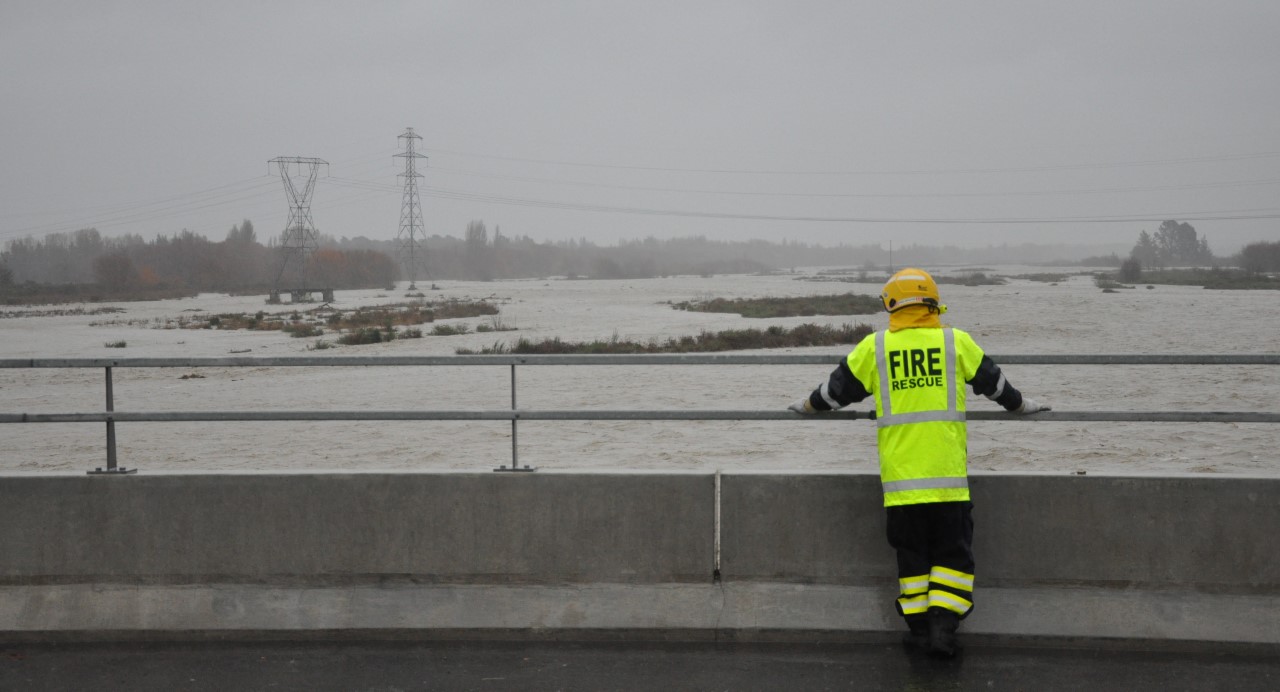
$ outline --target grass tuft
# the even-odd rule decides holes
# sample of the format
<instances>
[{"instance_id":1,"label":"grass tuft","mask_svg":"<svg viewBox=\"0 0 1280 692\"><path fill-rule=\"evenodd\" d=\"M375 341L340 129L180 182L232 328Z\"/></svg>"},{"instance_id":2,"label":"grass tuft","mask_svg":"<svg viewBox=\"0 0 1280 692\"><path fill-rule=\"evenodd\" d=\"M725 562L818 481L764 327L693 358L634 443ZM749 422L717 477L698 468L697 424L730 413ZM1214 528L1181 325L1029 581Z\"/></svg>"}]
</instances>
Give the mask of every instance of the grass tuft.
<instances>
[{"instance_id":1,"label":"grass tuft","mask_svg":"<svg viewBox=\"0 0 1280 692\"><path fill-rule=\"evenodd\" d=\"M430 333L433 336L448 336L463 335L469 333L469 327L465 324L458 324L454 325L448 324L437 324Z\"/></svg>"},{"instance_id":2,"label":"grass tuft","mask_svg":"<svg viewBox=\"0 0 1280 692\"><path fill-rule=\"evenodd\" d=\"M359 345L388 342L393 341L396 337L395 331L391 329L384 330L377 327L372 327L368 328L363 328L344 334L337 339L338 343L344 345Z\"/></svg>"},{"instance_id":3,"label":"grass tuft","mask_svg":"<svg viewBox=\"0 0 1280 692\"><path fill-rule=\"evenodd\" d=\"M714 332L703 332L697 335L672 338L662 341L654 340L644 343L613 338L588 342L565 342L558 337L537 342L522 338L511 344L497 342L492 346L475 351L468 349L456 349L458 355L481 354L612 354L685 353L840 345L851 346L873 332L871 326L846 324L835 327L825 325L803 324L792 329L776 326L765 329L749 329Z\"/></svg>"}]
</instances>

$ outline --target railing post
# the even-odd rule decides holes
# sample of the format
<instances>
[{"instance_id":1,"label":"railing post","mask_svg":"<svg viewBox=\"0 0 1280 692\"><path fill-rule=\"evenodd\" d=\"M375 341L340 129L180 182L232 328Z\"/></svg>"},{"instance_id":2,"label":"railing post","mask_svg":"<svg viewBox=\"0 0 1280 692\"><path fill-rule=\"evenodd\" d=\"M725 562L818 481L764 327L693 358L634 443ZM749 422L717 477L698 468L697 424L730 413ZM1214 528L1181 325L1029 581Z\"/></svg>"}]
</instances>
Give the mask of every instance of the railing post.
<instances>
[{"instance_id":1,"label":"railing post","mask_svg":"<svg viewBox=\"0 0 1280 692\"><path fill-rule=\"evenodd\" d=\"M516 415L513 415L511 423L512 429L512 466L508 469L505 465L493 470L498 472L507 471L523 471L527 472L538 470L527 465L522 468L519 464L518 455L518 421ZM516 363L512 363L510 367L511 369L511 409L514 413L517 409Z\"/></svg>"},{"instance_id":2,"label":"railing post","mask_svg":"<svg viewBox=\"0 0 1280 692\"><path fill-rule=\"evenodd\" d=\"M117 468L117 456L115 426L114 420L109 415L106 424L106 445L107 465L105 469L99 467L92 471L86 472L90 475L107 474L126 474L135 473L136 469ZM114 409L112 366L105 366L105 372L106 412L111 413Z\"/></svg>"},{"instance_id":3,"label":"railing post","mask_svg":"<svg viewBox=\"0 0 1280 692\"><path fill-rule=\"evenodd\" d=\"M516 443L517 436L516 423L516 416L511 416L511 469L520 468L520 447ZM511 363L511 411L516 412L516 363Z\"/></svg>"}]
</instances>

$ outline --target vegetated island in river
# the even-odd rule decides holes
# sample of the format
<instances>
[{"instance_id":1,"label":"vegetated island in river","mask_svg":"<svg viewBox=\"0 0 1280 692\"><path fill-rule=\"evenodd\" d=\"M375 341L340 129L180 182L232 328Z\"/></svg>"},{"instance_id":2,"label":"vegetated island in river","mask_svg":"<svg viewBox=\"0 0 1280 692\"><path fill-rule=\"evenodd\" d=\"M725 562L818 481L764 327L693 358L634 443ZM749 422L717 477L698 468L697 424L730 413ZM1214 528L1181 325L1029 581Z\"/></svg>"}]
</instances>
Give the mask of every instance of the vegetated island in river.
<instances>
[{"instance_id":1,"label":"vegetated island in river","mask_svg":"<svg viewBox=\"0 0 1280 692\"><path fill-rule=\"evenodd\" d=\"M780 326L720 331L642 342L622 340L615 334L611 339L586 342L565 342L558 337L536 342L523 337L512 343L497 342L480 350L456 349L458 355L545 354L626 354L711 352L841 345L850 347L875 330L866 324L821 325L806 323L790 329ZM670 304L675 309L706 312L734 313L755 318L824 315L872 314L883 309L878 297L850 294L788 298L725 299L719 298Z\"/></svg>"},{"instance_id":2,"label":"vegetated island in river","mask_svg":"<svg viewBox=\"0 0 1280 692\"><path fill-rule=\"evenodd\" d=\"M499 342L479 350L459 348L454 352L459 355L552 354L618 354L685 353L825 346L853 346L875 330L867 324L846 324L838 326L803 324L791 329L779 326L772 326L765 329L748 329L713 332L705 331L695 336L685 336L642 342L621 340L615 335L612 339L586 342L565 342L558 337L537 342L522 337L512 344Z\"/></svg>"},{"instance_id":3,"label":"vegetated island in river","mask_svg":"<svg viewBox=\"0 0 1280 692\"><path fill-rule=\"evenodd\" d=\"M876 297L851 293L844 294L779 298L773 297L742 299L715 298L707 300L672 303L673 309L702 312L723 313L735 313L748 318L765 318L824 315L853 315L874 314L883 310L882 302Z\"/></svg>"},{"instance_id":4,"label":"vegetated island in river","mask_svg":"<svg viewBox=\"0 0 1280 692\"><path fill-rule=\"evenodd\" d=\"M328 333L338 335L337 344L358 345L390 341L399 338L422 338L421 329L396 329L434 322L438 319L489 316L492 324L476 326L476 331L510 331L497 317L500 308L486 300L449 300L418 301L344 310L326 304L306 311L298 310L270 313L260 310L256 314L228 313L181 316L177 318L133 319L110 319L91 322L91 326L131 325L163 329L185 329L279 331L296 338L318 337ZM446 336L466 333L469 329L464 325L439 324L434 327L432 335ZM308 350L329 348L333 345L321 340Z\"/></svg>"},{"instance_id":5,"label":"vegetated island in river","mask_svg":"<svg viewBox=\"0 0 1280 692\"><path fill-rule=\"evenodd\" d=\"M822 270L813 275L807 275L795 277L796 281L821 282L834 282L868 284L880 285L886 282L891 276L887 274L871 275L865 270L833 269L835 270ZM971 270L955 276L939 274L933 277L937 284L947 284L968 286L1003 285L1007 283L1006 278L993 274L989 274L985 271Z\"/></svg>"}]
</instances>

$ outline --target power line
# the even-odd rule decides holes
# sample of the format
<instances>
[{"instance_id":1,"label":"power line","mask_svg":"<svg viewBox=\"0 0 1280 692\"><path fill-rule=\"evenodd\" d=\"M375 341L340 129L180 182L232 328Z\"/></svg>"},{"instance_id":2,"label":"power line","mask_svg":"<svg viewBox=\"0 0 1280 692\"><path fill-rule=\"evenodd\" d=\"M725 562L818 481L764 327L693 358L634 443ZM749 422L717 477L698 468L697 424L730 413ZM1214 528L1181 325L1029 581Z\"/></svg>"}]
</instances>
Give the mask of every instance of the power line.
<instances>
[{"instance_id":1,"label":"power line","mask_svg":"<svg viewBox=\"0 0 1280 692\"><path fill-rule=\"evenodd\" d=\"M1192 221L1219 220L1244 220L1280 218L1280 209L1267 208L1259 209L1150 213L1123 215L1098 215L1046 217L857 217L729 213L588 204L536 199L427 187L422 194L432 198L526 207L640 215L704 218L834 223L874 223L969 224L1028 224L1157 222L1173 218ZM334 178L332 182L349 188L381 192L393 191L394 187L373 182Z\"/></svg>"},{"instance_id":2,"label":"power line","mask_svg":"<svg viewBox=\"0 0 1280 692\"><path fill-rule=\"evenodd\" d=\"M134 206L115 205L108 213L82 216L69 221L49 222L0 232L0 237L15 237L40 233L67 232L89 227L110 227L126 223L148 221L175 216L180 214L266 196L270 183L261 177L211 188L203 191L176 196ZM227 190L234 187L239 189Z\"/></svg>"},{"instance_id":3,"label":"power line","mask_svg":"<svg viewBox=\"0 0 1280 692\"><path fill-rule=\"evenodd\" d=\"M662 167L549 160L470 153L433 147L432 152L452 154L458 156L517 162L575 167L656 172L717 174L820 176L913 175L1016 173L1141 167L1247 160L1280 157L1280 152L1266 152L1132 161L1007 167L920 169L840 170L802 170Z\"/></svg>"},{"instance_id":4,"label":"power line","mask_svg":"<svg viewBox=\"0 0 1280 692\"><path fill-rule=\"evenodd\" d=\"M70 232L90 227L103 229L133 223L143 223L178 216L186 213L268 197L273 184L268 177L254 177L208 188L148 201L139 201L119 204L86 206L50 211L0 213L0 219L82 213L69 220L51 221L0 231L0 238L13 238L30 235ZM343 163L361 162L374 158L384 158L385 152L347 159Z\"/></svg>"},{"instance_id":5,"label":"power line","mask_svg":"<svg viewBox=\"0 0 1280 692\"><path fill-rule=\"evenodd\" d=\"M213 194L202 192L174 197L167 200L133 206L116 205L106 212L81 217L77 220L45 223L27 228L34 230L54 225L68 225L91 222L102 219L110 220L160 212L203 204L213 201L224 200L236 201L247 196L254 196L259 192L270 187L270 182L259 178L255 183L248 185L237 185L238 189L229 190Z\"/></svg>"},{"instance_id":6,"label":"power line","mask_svg":"<svg viewBox=\"0 0 1280 692\"><path fill-rule=\"evenodd\" d=\"M45 216L62 213L98 210L102 213L108 213L135 208L157 205L241 185L248 183L262 184L262 178L254 177L202 190L146 202L135 202L106 205L95 205L76 207L54 211L26 212L13 212L0 214L0 219L9 218L37 216Z\"/></svg>"},{"instance_id":7,"label":"power line","mask_svg":"<svg viewBox=\"0 0 1280 692\"><path fill-rule=\"evenodd\" d=\"M622 185L596 182L492 174L433 166L433 170L483 178L621 190L756 197L799 198L851 198L855 199L904 198L912 199L949 198L1023 197L1042 196L1096 194L1115 194L1131 192L1170 191L1198 189L1209 189L1280 184L1280 178L1170 185L1128 187L1042 190L1007 192L905 193L824 193L720 190Z\"/></svg>"},{"instance_id":8,"label":"power line","mask_svg":"<svg viewBox=\"0 0 1280 692\"><path fill-rule=\"evenodd\" d=\"M253 178L190 193L163 198L136 206L116 205L108 215L84 216L76 220L46 223L0 232L0 237L15 237L41 233L68 232L88 227L107 228L133 223L143 223L177 216L196 211L241 203L270 196L270 182L262 178ZM1118 188L1103 188L1048 190L1007 193L765 193L743 191L637 187L575 181L560 181L481 174L468 171L454 171L465 174L502 179L509 178L531 182L562 182L566 184L632 190L756 197L837 198L913 198L982 197L986 198L1090 194L1227 188L1241 186L1260 186L1280 183L1278 179L1243 180L1196 184ZM392 193L402 191L395 185L338 177L327 178L327 183L373 193ZM437 189L430 195L445 199L472 199L483 202L482 193ZM518 202L506 201L518 199L494 195L491 202L514 204L524 206L573 204L525 198ZM368 198L369 193L331 199L323 207L341 206L344 202ZM579 205L586 211L593 205ZM676 212L685 216L695 212ZM451 197L447 195L464 195L468 197ZM735 215L746 219L752 215Z\"/></svg>"},{"instance_id":9,"label":"power line","mask_svg":"<svg viewBox=\"0 0 1280 692\"><path fill-rule=\"evenodd\" d=\"M428 189L421 195L436 199L587 212L664 216L834 223L950 223L961 224L1070 223L1113 223L1184 218L1188 220L1239 220L1276 218L1275 209L1233 209L1218 211L1131 214L1106 216L986 218L961 216L926 218L727 213L640 206L610 205L562 201L437 187ZM876 199L1015 198L1225 189L1277 185L1280 179L1271 178L1160 185L1031 190L1004 192L861 192L839 193L793 192L622 185L608 182L507 175L460 169L433 167L437 171L488 179L617 190L768 199ZM54 212L5 213L0 219L28 218L67 212L85 212L69 220L36 223L0 232L0 238L146 223L209 209L239 205L238 215L244 215L244 204L269 196L271 183L265 178L251 178L146 202L93 207L82 207ZM585 168L682 173L713 173L792 176L925 175L1058 171L1151 166L1166 166L1265 159L1280 156L1280 151L1131 161L997 168L980 168L823 171L656 167L546 160L478 154L438 149L459 156ZM352 178L328 178L327 182L357 193L327 200L322 206L333 207L403 190L394 185ZM345 159L360 169L388 155L386 150Z\"/></svg>"},{"instance_id":10,"label":"power line","mask_svg":"<svg viewBox=\"0 0 1280 692\"><path fill-rule=\"evenodd\" d=\"M467 193L430 188L426 195L436 198L542 208L657 216L673 216L695 218L835 223L871 223L888 224L903 223L964 225L977 224L1031 224L1156 222L1175 218L1189 221L1267 219L1280 218L1280 209L1173 212L1109 216L1013 217L855 217L727 213L575 204Z\"/></svg>"}]
</instances>

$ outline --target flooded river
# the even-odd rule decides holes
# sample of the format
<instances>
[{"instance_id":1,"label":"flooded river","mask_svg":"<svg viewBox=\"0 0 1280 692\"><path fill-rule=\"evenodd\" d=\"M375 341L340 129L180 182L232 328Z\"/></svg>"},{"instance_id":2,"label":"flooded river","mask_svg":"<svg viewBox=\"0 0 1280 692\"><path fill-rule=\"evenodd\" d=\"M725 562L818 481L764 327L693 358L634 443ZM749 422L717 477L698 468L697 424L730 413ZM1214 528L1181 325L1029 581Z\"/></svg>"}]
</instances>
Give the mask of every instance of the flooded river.
<instances>
[{"instance_id":1,"label":"flooded river","mask_svg":"<svg viewBox=\"0 0 1280 692\"><path fill-rule=\"evenodd\" d=\"M491 299L502 307L500 316L457 320L471 333L308 351L317 339L294 339L284 333L154 328L185 315L293 311L290 306L266 306L262 296L205 295L181 300L113 304L124 312L98 315L16 316L0 318L0 358L446 355L520 338L659 340L707 331L806 323L885 325L886 315L762 319L674 310L670 303L701 299L879 292L879 283L825 283L797 279L816 274L803 270L794 275L689 277L607 281L553 279L485 282L440 282L427 298ZM1089 276L1077 275L1055 284L1022 279L1000 286L941 286L949 324L969 331L988 354L1262 353L1280 351L1280 311L1272 291L1219 291L1160 285L1103 293ZM511 424L507 422L374 422L117 424L120 464L145 471L484 470L511 463ZM546 469L594 469L813 471L876 469L874 426L866 421L820 422L798 420L750 422L524 421L519 428L520 462ZM276 368L116 369L114 377L115 407L119 411L509 409L511 372L505 367L377 367L373 368ZM1280 474L1280 426L1272 424L1040 423L970 422L970 468L982 471ZM827 377L827 366L552 366L519 368L519 405L528 409L783 409ZM1009 365L1005 374L1021 390L1061 411L1276 411L1280 366L1043 366ZM12 472L82 471L105 464L103 424L0 424L0 470ZM102 370L0 369L0 413L102 411L104 392ZM398 291L339 291L336 308L405 302L403 283ZM785 350L829 355L834 364L851 346ZM1003 276L1047 271L1031 267L992 267ZM994 403L970 396L970 410L996 410ZM497 324L516 330L476 333L476 326ZM16 306L0 312L50 309Z\"/></svg>"}]
</instances>

